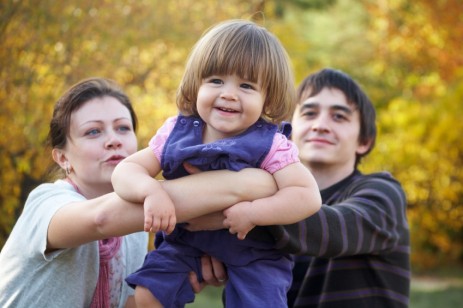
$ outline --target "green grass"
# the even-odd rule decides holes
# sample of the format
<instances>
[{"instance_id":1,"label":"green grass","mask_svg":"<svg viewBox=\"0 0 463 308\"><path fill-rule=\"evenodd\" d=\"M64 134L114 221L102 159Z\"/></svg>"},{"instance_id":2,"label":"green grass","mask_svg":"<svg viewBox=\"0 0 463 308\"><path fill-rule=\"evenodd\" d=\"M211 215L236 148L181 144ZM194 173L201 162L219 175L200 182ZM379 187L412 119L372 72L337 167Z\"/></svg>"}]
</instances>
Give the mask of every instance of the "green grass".
<instances>
[{"instance_id":1,"label":"green grass","mask_svg":"<svg viewBox=\"0 0 463 308\"><path fill-rule=\"evenodd\" d=\"M186 305L187 308L205 308L203 307L212 308L219 308L223 307L221 299L222 289L222 287L218 287L208 286L199 294L197 294L194 303Z\"/></svg>"},{"instance_id":2,"label":"green grass","mask_svg":"<svg viewBox=\"0 0 463 308\"><path fill-rule=\"evenodd\" d=\"M460 269L456 269L451 273L442 271L433 275L416 276L412 277L410 304L410 308L427 308L444 307L442 308L451 307L463 307L463 274Z\"/></svg>"},{"instance_id":3,"label":"green grass","mask_svg":"<svg viewBox=\"0 0 463 308\"><path fill-rule=\"evenodd\" d=\"M410 303L410 308L431 308L440 307L444 308L463 307L463 276L442 277L441 275L438 276L425 276L415 277L412 279ZM221 301L221 294L222 288L207 286L201 293L197 295L194 303L186 305L187 308L201 308L205 307L210 308L219 308L223 307Z\"/></svg>"},{"instance_id":4,"label":"green grass","mask_svg":"<svg viewBox=\"0 0 463 308\"><path fill-rule=\"evenodd\" d=\"M411 294L410 303L410 308L433 308L440 307L444 308L463 307L463 287L450 287L445 289L440 290L428 291L412 290Z\"/></svg>"}]
</instances>

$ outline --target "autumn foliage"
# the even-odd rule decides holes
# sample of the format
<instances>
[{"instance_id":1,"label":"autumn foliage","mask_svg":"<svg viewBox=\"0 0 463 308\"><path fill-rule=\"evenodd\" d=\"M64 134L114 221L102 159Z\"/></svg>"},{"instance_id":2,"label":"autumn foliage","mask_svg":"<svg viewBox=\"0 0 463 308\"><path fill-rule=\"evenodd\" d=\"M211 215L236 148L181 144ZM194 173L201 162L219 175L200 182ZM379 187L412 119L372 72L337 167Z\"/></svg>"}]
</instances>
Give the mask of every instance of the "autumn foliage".
<instances>
[{"instance_id":1,"label":"autumn foliage","mask_svg":"<svg viewBox=\"0 0 463 308\"><path fill-rule=\"evenodd\" d=\"M310 72L326 66L342 69L358 80L369 94L378 109L379 136L376 148L361 166L362 171L388 170L403 183L408 199L408 214L412 235L412 262L416 269L463 263L463 144L461 136L463 121L459 119L463 97L463 0L379 0L292 0L214 1L210 0L160 1L54 1L8 0L0 2L0 121L2 128L0 139L0 248L5 241L21 211L29 191L46 178L47 168L51 163L50 150L45 143L53 104L65 89L82 78L97 76L113 78L123 86L133 101L140 120L139 141L143 147L165 118L176 113L175 94L189 50L204 30L216 22L231 18L252 19L266 26L279 37L287 49L293 63L295 75L298 81Z\"/></svg>"}]
</instances>

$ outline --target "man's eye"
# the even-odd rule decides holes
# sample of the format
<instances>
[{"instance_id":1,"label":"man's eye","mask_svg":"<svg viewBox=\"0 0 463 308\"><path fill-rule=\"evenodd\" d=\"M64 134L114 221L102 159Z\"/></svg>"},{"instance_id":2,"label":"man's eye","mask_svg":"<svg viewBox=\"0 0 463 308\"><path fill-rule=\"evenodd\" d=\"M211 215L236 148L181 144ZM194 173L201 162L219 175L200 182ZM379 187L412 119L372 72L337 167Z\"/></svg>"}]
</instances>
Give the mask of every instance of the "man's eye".
<instances>
[{"instance_id":1,"label":"man's eye","mask_svg":"<svg viewBox=\"0 0 463 308\"><path fill-rule=\"evenodd\" d=\"M304 112L302 115L302 116L307 117L313 117L317 114L316 113L315 111L306 111L308 112Z\"/></svg>"},{"instance_id":2,"label":"man's eye","mask_svg":"<svg viewBox=\"0 0 463 308\"><path fill-rule=\"evenodd\" d=\"M347 119L346 118L343 114L334 114L333 116L334 120L338 121L342 121Z\"/></svg>"}]
</instances>

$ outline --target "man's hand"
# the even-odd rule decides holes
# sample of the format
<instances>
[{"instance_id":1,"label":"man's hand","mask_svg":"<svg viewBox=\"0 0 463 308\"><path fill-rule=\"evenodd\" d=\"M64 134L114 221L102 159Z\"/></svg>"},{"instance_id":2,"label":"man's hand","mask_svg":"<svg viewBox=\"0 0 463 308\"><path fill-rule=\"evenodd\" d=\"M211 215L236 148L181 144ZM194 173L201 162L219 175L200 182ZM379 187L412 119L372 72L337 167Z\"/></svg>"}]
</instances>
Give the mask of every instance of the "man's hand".
<instances>
[{"instance_id":1,"label":"man's hand","mask_svg":"<svg viewBox=\"0 0 463 308\"><path fill-rule=\"evenodd\" d=\"M225 218L221 210L220 212L216 212L208 214L195 218L189 220L185 228L189 231L193 232L195 231L216 230L225 229L223 222Z\"/></svg>"},{"instance_id":2,"label":"man's hand","mask_svg":"<svg viewBox=\"0 0 463 308\"><path fill-rule=\"evenodd\" d=\"M204 281L200 282L199 283L197 275L193 272L190 272L189 277L190 283L195 293L201 292L204 287L208 285L221 286L225 284L228 278L225 267L222 262L212 257L206 255L202 257L201 256L202 274Z\"/></svg>"},{"instance_id":3,"label":"man's hand","mask_svg":"<svg viewBox=\"0 0 463 308\"><path fill-rule=\"evenodd\" d=\"M191 174L196 174L202 172L199 168L194 166L187 162L185 162L184 161L183 166L188 173Z\"/></svg>"}]
</instances>

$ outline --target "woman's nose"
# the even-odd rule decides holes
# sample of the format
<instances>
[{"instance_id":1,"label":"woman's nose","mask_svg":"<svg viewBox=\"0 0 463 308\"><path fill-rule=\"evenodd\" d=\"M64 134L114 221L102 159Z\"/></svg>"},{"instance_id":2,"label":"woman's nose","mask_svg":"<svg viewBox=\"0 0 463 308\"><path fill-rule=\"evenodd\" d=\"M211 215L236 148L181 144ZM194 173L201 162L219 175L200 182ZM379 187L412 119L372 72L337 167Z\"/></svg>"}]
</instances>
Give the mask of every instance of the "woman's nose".
<instances>
[{"instance_id":1,"label":"woman's nose","mask_svg":"<svg viewBox=\"0 0 463 308\"><path fill-rule=\"evenodd\" d=\"M106 142L106 147L109 148L117 148L121 147L122 143L120 139L120 136L115 132L113 132L108 135L108 139Z\"/></svg>"}]
</instances>

